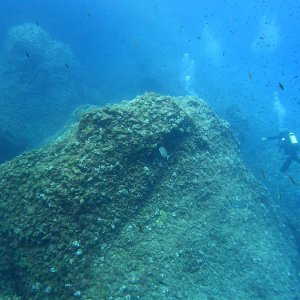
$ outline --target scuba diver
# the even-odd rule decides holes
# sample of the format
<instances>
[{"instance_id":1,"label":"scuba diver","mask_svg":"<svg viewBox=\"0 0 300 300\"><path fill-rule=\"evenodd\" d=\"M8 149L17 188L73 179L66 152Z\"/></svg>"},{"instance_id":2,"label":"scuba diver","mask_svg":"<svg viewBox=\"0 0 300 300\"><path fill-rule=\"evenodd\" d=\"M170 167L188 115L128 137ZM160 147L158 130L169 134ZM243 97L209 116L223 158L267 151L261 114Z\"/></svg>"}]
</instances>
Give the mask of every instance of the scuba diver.
<instances>
[{"instance_id":1,"label":"scuba diver","mask_svg":"<svg viewBox=\"0 0 300 300\"><path fill-rule=\"evenodd\" d=\"M288 157L282 166L280 170L282 172L287 172L293 160L300 164L300 159L297 154L299 150L299 145L296 137L294 133L290 132L287 130L283 130L276 136L270 137L266 137L261 139L262 141L271 140L278 140L279 150L283 150L283 151Z\"/></svg>"}]
</instances>

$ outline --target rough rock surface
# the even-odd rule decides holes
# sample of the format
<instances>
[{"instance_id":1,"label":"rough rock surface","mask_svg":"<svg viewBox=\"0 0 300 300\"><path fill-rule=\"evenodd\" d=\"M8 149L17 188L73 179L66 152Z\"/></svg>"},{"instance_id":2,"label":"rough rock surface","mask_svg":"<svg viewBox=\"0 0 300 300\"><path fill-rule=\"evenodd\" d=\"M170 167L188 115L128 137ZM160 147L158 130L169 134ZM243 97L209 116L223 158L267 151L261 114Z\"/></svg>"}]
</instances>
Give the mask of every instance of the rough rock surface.
<instances>
[{"instance_id":1,"label":"rough rock surface","mask_svg":"<svg viewBox=\"0 0 300 300\"><path fill-rule=\"evenodd\" d=\"M131 101L108 107L89 111L62 136L43 149L25 154L0 166L0 255L0 288L3 295L15 294L24 299L245 299L291 299L300 295L297 271L294 262L297 256L297 248L287 229L280 226L282 221L273 212L266 193L240 161L235 141L226 123L219 119L202 100L189 97L175 98L153 94L146 94Z\"/></svg>"}]
</instances>

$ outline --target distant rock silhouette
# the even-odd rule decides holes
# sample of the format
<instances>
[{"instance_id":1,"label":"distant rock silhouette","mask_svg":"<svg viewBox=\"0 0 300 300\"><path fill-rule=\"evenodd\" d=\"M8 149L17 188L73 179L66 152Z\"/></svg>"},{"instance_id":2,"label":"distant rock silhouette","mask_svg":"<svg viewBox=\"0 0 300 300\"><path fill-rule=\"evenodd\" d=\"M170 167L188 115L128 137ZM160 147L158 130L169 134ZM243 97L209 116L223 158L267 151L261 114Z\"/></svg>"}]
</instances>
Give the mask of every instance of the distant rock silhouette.
<instances>
[{"instance_id":1,"label":"distant rock silhouette","mask_svg":"<svg viewBox=\"0 0 300 300\"><path fill-rule=\"evenodd\" d=\"M78 65L69 46L54 39L38 25L29 23L13 27L9 30L3 44L0 57L0 132L7 132L11 139L12 145L19 140L26 141L21 148L16 147L11 153L38 146L61 129L70 116L73 109L79 104L85 103L83 87L78 81L77 75L78 71ZM0 162L5 160L11 156L1 155Z\"/></svg>"}]
</instances>

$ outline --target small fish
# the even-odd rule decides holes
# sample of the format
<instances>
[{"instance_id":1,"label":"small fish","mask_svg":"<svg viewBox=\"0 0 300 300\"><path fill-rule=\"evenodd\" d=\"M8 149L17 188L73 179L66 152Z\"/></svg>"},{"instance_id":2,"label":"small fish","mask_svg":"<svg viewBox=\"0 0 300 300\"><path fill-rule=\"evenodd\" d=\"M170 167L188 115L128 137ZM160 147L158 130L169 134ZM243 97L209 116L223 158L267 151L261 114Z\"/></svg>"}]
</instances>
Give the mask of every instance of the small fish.
<instances>
[{"instance_id":1,"label":"small fish","mask_svg":"<svg viewBox=\"0 0 300 300\"><path fill-rule=\"evenodd\" d=\"M252 78L252 74L249 70L248 73L248 77L251 81L253 77Z\"/></svg>"},{"instance_id":2,"label":"small fish","mask_svg":"<svg viewBox=\"0 0 300 300\"><path fill-rule=\"evenodd\" d=\"M39 26L39 22L37 21L36 20L36 25Z\"/></svg>"},{"instance_id":3,"label":"small fish","mask_svg":"<svg viewBox=\"0 0 300 300\"><path fill-rule=\"evenodd\" d=\"M260 170L263 178L266 179L265 173L263 169Z\"/></svg>"},{"instance_id":4,"label":"small fish","mask_svg":"<svg viewBox=\"0 0 300 300\"><path fill-rule=\"evenodd\" d=\"M161 156L162 157L168 160L170 156L169 154L168 156L168 153L165 147L162 146L158 149Z\"/></svg>"},{"instance_id":5,"label":"small fish","mask_svg":"<svg viewBox=\"0 0 300 300\"><path fill-rule=\"evenodd\" d=\"M29 58L30 58L30 56L27 50L26 53L26 57Z\"/></svg>"},{"instance_id":6,"label":"small fish","mask_svg":"<svg viewBox=\"0 0 300 300\"><path fill-rule=\"evenodd\" d=\"M91 15L88 11L87 15L90 19L91 17Z\"/></svg>"},{"instance_id":7,"label":"small fish","mask_svg":"<svg viewBox=\"0 0 300 300\"><path fill-rule=\"evenodd\" d=\"M290 176L288 176L293 185L297 186L298 184L293 177L289 175Z\"/></svg>"},{"instance_id":8,"label":"small fish","mask_svg":"<svg viewBox=\"0 0 300 300\"><path fill-rule=\"evenodd\" d=\"M281 90L284 90L284 85L280 82L279 81L278 85Z\"/></svg>"},{"instance_id":9,"label":"small fish","mask_svg":"<svg viewBox=\"0 0 300 300\"><path fill-rule=\"evenodd\" d=\"M69 65L67 64L65 64L65 66L69 71Z\"/></svg>"}]
</instances>

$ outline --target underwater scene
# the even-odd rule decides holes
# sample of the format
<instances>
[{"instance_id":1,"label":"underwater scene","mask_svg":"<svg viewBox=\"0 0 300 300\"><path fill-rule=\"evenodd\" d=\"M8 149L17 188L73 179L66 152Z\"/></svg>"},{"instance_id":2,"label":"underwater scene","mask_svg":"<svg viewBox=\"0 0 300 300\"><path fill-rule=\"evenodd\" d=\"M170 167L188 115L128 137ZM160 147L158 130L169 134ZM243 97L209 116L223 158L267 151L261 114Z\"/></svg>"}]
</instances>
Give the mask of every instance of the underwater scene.
<instances>
[{"instance_id":1,"label":"underwater scene","mask_svg":"<svg viewBox=\"0 0 300 300\"><path fill-rule=\"evenodd\" d=\"M0 0L0 290L0 300L165 300L300 300L300 46L300 2L289 0L185 0Z\"/></svg>"}]
</instances>

